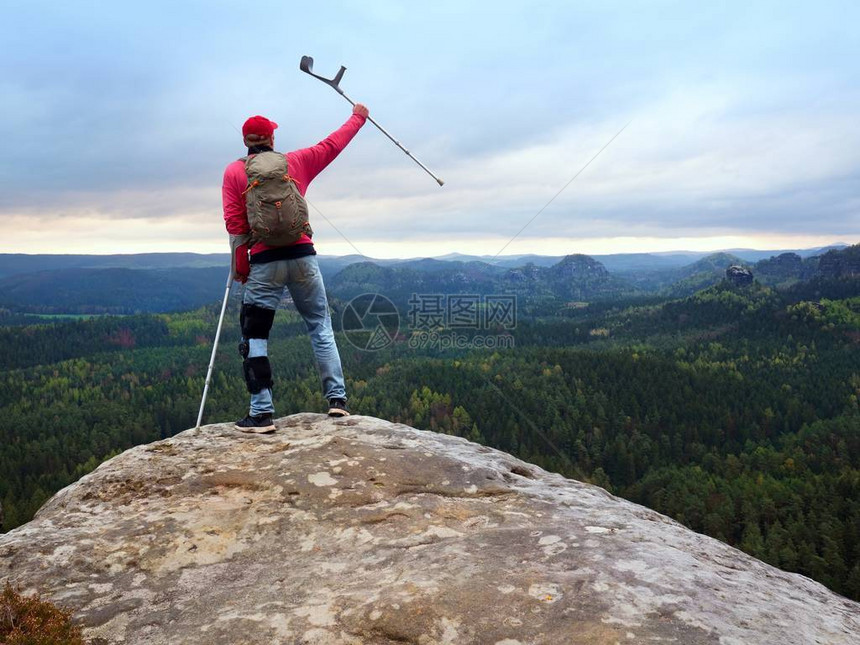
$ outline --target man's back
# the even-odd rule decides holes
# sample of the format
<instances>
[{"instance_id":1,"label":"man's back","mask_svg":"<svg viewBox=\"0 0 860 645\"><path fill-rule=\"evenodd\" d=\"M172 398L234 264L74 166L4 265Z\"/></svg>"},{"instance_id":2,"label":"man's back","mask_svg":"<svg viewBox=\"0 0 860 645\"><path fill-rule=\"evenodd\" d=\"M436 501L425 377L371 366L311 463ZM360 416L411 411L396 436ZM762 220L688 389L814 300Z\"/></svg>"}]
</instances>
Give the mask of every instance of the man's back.
<instances>
[{"instance_id":1,"label":"man's back","mask_svg":"<svg viewBox=\"0 0 860 645\"><path fill-rule=\"evenodd\" d=\"M295 180L299 192L304 196L310 184L316 176L332 162L365 123L366 118L354 113L340 128L314 146L290 152L286 154L289 175ZM225 221L228 232L233 235L242 235L249 232L246 211L244 190L248 187L244 161L239 159L229 164L225 170L222 188L222 195ZM270 248L263 245L256 245L252 251L254 253ZM305 236L295 244L310 243L310 238Z\"/></svg>"},{"instance_id":2,"label":"man's back","mask_svg":"<svg viewBox=\"0 0 860 645\"><path fill-rule=\"evenodd\" d=\"M266 246L258 241L249 251L250 231L245 194L249 188L244 159L230 162L225 170L222 186L224 217L233 252L233 276L245 284L240 320L242 338L239 347L246 384L251 395L249 415L236 423L237 430L255 433L274 432L273 374L268 357L268 337L284 289L289 290L295 307L306 323L322 384L324 397L329 401L329 416L343 416L348 414L345 384L331 322L323 280L318 266L313 241L304 233L296 242L283 246ZM366 121L368 113L364 106L356 104L352 115L343 126L316 145L286 154L288 176L303 197L314 178L335 159ZM243 140L250 154L273 151L275 123L262 116L248 118L243 128ZM276 164L277 172L284 170Z\"/></svg>"}]
</instances>

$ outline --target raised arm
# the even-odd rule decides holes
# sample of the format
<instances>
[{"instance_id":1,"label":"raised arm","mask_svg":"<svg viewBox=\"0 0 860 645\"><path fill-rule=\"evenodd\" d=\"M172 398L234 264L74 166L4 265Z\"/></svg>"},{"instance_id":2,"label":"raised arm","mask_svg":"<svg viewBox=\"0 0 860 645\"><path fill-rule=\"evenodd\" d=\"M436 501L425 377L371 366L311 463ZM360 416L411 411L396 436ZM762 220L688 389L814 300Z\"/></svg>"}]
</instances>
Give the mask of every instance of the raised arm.
<instances>
[{"instance_id":1,"label":"raised arm","mask_svg":"<svg viewBox=\"0 0 860 645\"><path fill-rule=\"evenodd\" d=\"M353 115L337 130L315 145L308 148L295 151L289 154L303 167L305 179L308 184L325 168L331 163L353 138L366 121L368 114L367 108L361 104L356 104L353 109ZM306 190L307 185L299 187Z\"/></svg>"}]
</instances>

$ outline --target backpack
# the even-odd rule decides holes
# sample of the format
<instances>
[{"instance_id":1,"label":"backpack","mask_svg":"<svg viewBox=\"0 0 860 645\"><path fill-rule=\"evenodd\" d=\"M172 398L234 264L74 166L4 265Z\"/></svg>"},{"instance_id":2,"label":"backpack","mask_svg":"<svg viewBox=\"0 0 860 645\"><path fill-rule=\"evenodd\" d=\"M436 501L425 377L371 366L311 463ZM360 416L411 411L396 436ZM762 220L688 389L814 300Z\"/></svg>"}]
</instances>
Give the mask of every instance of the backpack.
<instances>
[{"instance_id":1,"label":"backpack","mask_svg":"<svg viewBox=\"0 0 860 645\"><path fill-rule=\"evenodd\" d=\"M243 157L248 183L245 191L247 215L253 241L273 246L285 246L297 242L304 233L311 237L313 232L309 223L307 203L297 188L295 180L288 173L287 159L284 154L272 151L267 151Z\"/></svg>"}]
</instances>

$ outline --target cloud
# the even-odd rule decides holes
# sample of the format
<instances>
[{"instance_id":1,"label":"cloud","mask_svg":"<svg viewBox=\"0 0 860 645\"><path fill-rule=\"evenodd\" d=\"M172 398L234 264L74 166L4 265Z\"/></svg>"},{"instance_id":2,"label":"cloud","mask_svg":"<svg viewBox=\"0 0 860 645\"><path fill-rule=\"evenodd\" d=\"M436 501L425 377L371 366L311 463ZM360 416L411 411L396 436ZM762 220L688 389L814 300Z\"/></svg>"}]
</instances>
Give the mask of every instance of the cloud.
<instances>
[{"instance_id":1,"label":"cloud","mask_svg":"<svg viewBox=\"0 0 860 645\"><path fill-rule=\"evenodd\" d=\"M622 135L535 220L534 229L546 235L619 235L634 227L643 234L775 231L836 235L860 232L857 196L860 185L860 132L854 126L854 115L836 112L726 116L737 109L737 98L718 88L693 87L642 109ZM338 171L317 183L318 206L324 211L342 215L345 227L355 222L386 238L408 235L419 222L423 232L450 230L469 236L491 230L516 232L556 194L616 132L621 122L569 126L556 133L553 141L464 158L436 170L449 181L441 191L404 157L397 169Z\"/></svg>"},{"instance_id":2,"label":"cloud","mask_svg":"<svg viewBox=\"0 0 860 645\"><path fill-rule=\"evenodd\" d=\"M254 5L193 2L176 4L167 20L168 3L155 1L144 5L17 3L0 33L8 44L1 87L0 136L9 152L0 159L0 220L6 225L28 221L49 222L59 249L83 223L118 234L123 229L164 233L166 244L183 237L176 223L187 222L189 240L202 231L211 244L223 234L220 211L220 179L225 164L243 153L236 130L248 114L265 113L281 123L277 142L284 150L310 145L341 124L350 107L330 89L297 71L300 54L315 54L318 71L333 74L341 63L350 66L343 86L446 183L443 189L369 124L311 188L309 200L346 235L365 244L456 239L466 248L474 240L507 240L517 233L627 121L629 128L524 230L522 240L608 239L632 234L653 238L740 235L848 236L860 233L860 133L854 125L860 102L857 84L860 46L851 31L859 10L852 5L789 9L780 4L721 3L700 8L677 2L641 3L508 3L495 9L443 1L411 10L385 2L298 9L276 2Z\"/></svg>"}]
</instances>

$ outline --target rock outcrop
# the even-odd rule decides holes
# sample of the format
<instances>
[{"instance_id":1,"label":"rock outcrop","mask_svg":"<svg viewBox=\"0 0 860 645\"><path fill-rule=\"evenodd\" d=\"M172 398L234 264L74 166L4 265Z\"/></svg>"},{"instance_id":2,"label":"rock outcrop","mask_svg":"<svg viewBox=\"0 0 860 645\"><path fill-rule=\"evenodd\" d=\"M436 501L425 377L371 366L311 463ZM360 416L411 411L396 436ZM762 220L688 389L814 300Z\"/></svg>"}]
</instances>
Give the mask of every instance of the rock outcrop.
<instances>
[{"instance_id":1,"label":"rock outcrop","mask_svg":"<svg viewBox=\"0 0 860 645\"><path fill-rule=\"evenodd\" d=\"M753 275L751 271L743 266L734 265L726 268L726 277L729 282L737 286L743 286L752 284L753 280Z\"/></svg>"},{"instance_id":2,"label":"rock outcrop","mask_svg":"<svg viewBox=\"0 0 860 645\"><path fill-rule=\"evenodd\" d=\"M860 630L860 607L804 577L785 573L645 508L616 498L599 488L553 475L501 452L458 439L362 416L333 421L321 415L301 414L278 420L274 436L246 436L221 423L126 451L53 497L31 522L0 537L0 577L71 608L86 627L85 636L112 644L279 643L420 644L600 644L669 642L681 644L855 644Z\"/></svg>"},{"instance_id":3,"label":"rock outcrop","mask_svg":"<svg viewBox=\"0 0 860 645\"><path fill-rule=\"evenodd\" d=\"M548 272L555 277L569 279L578 278L584 275L590 276L607 277L609 273L603 264L589 256L581 254L572 254L566 256L556 264L550 267Z\"/></svg>"}]
</instances>

